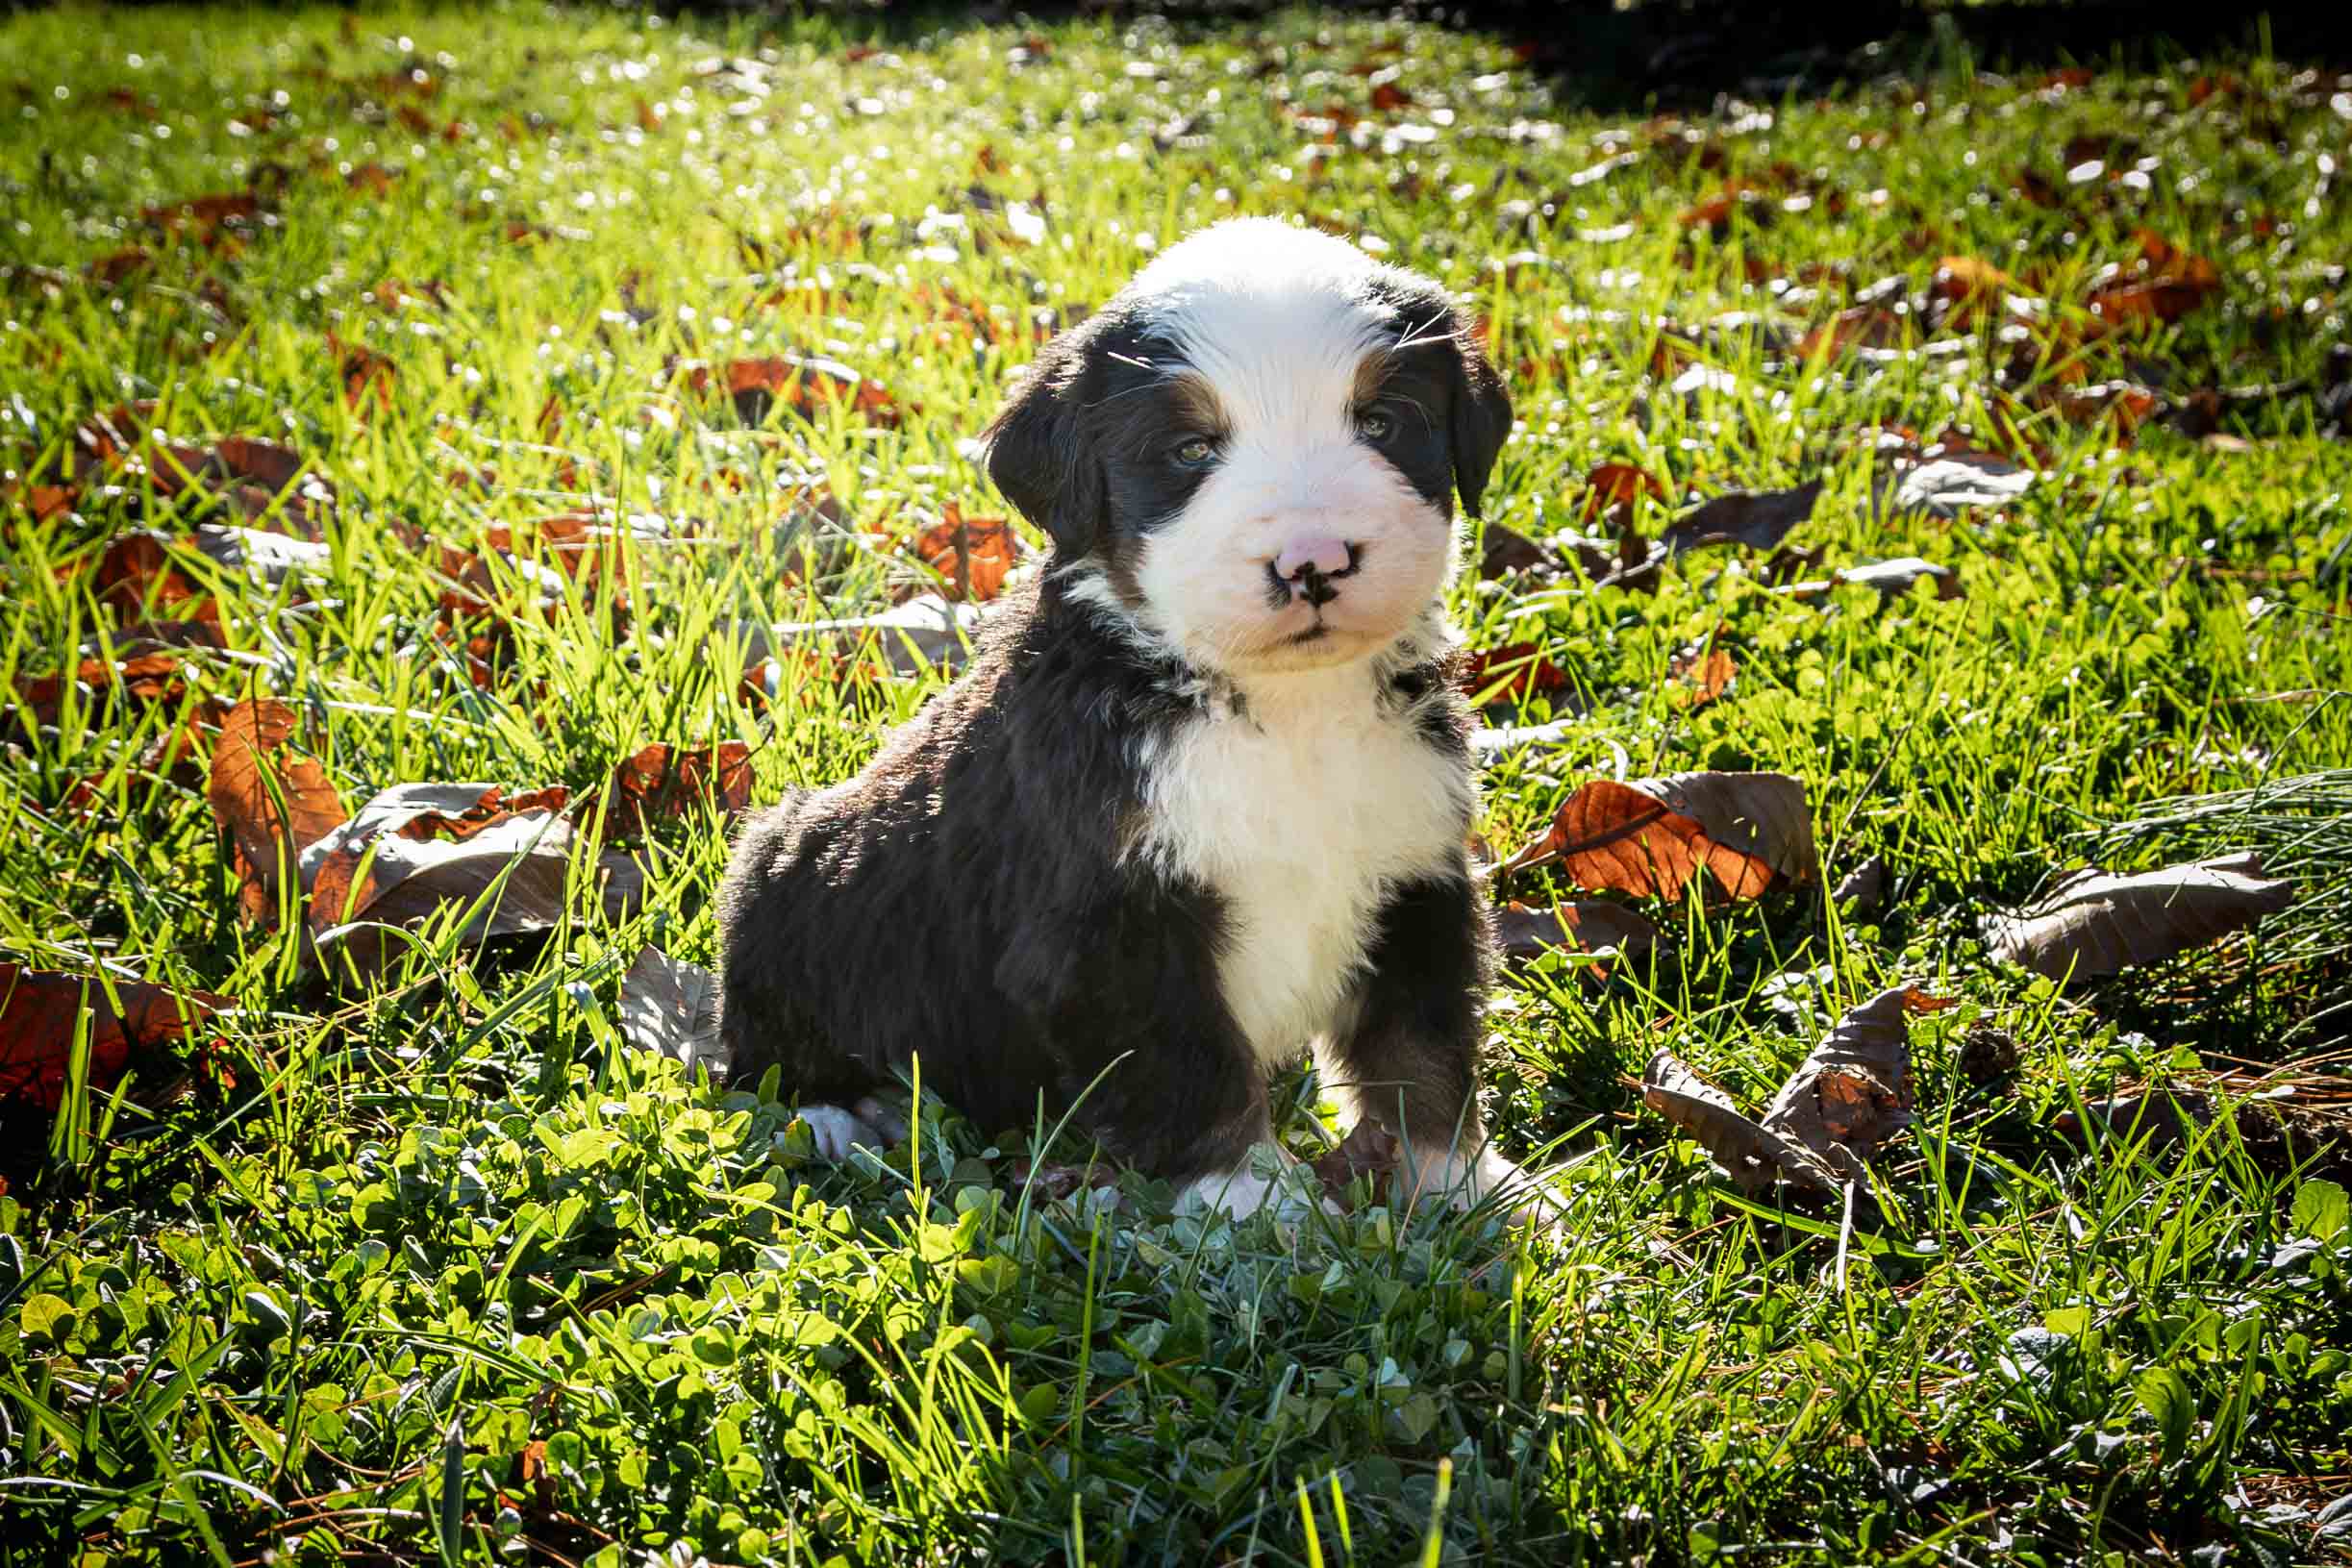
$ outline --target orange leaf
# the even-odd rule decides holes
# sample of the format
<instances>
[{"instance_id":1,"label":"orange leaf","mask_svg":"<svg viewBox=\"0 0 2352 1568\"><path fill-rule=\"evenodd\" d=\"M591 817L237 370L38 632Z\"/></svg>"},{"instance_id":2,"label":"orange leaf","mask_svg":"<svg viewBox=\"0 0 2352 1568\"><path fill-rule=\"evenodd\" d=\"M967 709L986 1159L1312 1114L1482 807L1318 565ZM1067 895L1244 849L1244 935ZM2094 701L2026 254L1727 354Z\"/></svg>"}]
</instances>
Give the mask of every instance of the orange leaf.
<instances>
[{"instance_id":1,"label":"orange leaf","mask_svg":"<svg viewBox=\"0 0 2352 1568\"><path fill-rule=\"evenodd\" d=\"M1547 833L1500 867L1498 875L1554 862L1581 885L1599 890L1675 898L1703 871L1730 898L1755 898L1779 884L1812 882L1818 871L1804 786L1794 778L1772 773L1696 773L1621 783L1605 779L1585 784L1563 804Z\"/></svg>"},{"instance_id":2,"label":"orange leaf","mask_svg":"<svg viewBox=\"0 0 2352 1568\"><path fill-rule=\"evenodd\" d=\"M964 519L956 501L946 503L944 520L924 531L913 542L913 550L925 563L945 578L943 595L952 601L988 601L998 596L1016 559L1016 540L1007 518Z\"/></svg>"},{"instance_id":3,"label":"orange leaf","mask_svg":"<svg viewBox=\"0 0 2352 1568\"><path fill-rule=\"evenodd\" d=\"M118 1010L93 977L25 969L13 962L0 962L0 1099L23 1103L44 1111L57 1111L67 1087L77 1026L84 1011L88 1013L87 1083L93 1091L110 1089L125 1073L162 1056L206 1015L234 1005L228 998L205 992L177 993L156 984L116 981L113 987L122 1008Z\"/></svg>"},{"instance_id":4,"label":"orange leaf","mask_svg":"<svg viewBox=\"0 0 2352 1568\"><path fill-rule=\"evenodd\" d=\"M275 917L279 876L295 874L301 853L348 817L321 763L311 758L278 754L297 727L293 709L275 700L247 700L229 712L213 751L207 796L221 828L231 835L241 881L238 902L249 917L264 923ZM273 779L286 809L281 811L269 789Z\"/></svg>"},{"instance_id":5,"label":"orange leaf","mask_svg":"<svg viewBox=\"0 0 2352 1568\"><path fill-rule=\"evenodd\" d=\"M1568 684L1565 672L1541 654L1538 643L1523 640L1471 653L1464 663L1457 683L1465 693L1488 702L1523 700L1537 692L1557 690Z\"/></svg>"},{"instance_id":6,"label":"orange leaf","mask_svg":"<svg viewBox=\"0 0 2352 1568\"><path fill-rule=\"evenodd\" d=\"M1631 464L1612 461L1599 464L1587 476L1587 488L1582 501L1582 516L1589 523L1609 511L1621 521L1629 518L1639 498L1645 495L1663 503L1670 497L1665 485L1649 473Z\"/></svg>"},{"instance_id":7,"label":"orange leaf","mask_svg":"<svg viewBox=\"0 0 2352 1568\"><path fill-rule=\"evenodd\" d=\"M724 813L733 815L749 807L753 778L748 746L742 741L728 741L710 748L685 749L653 742L618 764L613 774L604 809L604 831L608 835L624 838L642 837L656 821L686 818L702 801L713 801ZM588 795L573 809L574 820L585 824L594 820L596 796Z\"/></svg>"}]
</instances>

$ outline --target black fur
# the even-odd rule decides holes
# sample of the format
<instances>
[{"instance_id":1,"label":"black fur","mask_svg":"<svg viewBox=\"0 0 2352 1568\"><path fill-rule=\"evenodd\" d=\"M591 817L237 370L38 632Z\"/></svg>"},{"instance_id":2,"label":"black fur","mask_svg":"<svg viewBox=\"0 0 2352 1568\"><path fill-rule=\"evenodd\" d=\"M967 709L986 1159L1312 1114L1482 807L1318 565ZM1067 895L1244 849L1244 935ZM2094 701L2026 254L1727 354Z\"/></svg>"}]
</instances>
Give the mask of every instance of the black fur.
<instances>
[{"instance_id":1,"label":"black fur","mask_svg":"<svg viewBox=\"0 0 2352 1568\"><path fill-rule=\"evenodd\" d=\"M1006 624L964 677L901 729L856 780L784 802L746 826L722 890L725 1040L738 1080L780 1062L787 1083L808 1099L848 1102L922 1054L924 1082L989 1130L1027 1124L1041 1098L1050 1115L1072 1104L1115 1058L1126 1056L1086 1101L1081 1122L1118 1158L1178 1178L1233 1166L1246 1146L1269 1134L1264 1085L1218 990L1215 960L1225 929L1215 894L1116 862L1142 805L1131 743L1197 712L1177 669L1155 666L1051 586L1007 608Z\"/></svg>"}]
</instances>

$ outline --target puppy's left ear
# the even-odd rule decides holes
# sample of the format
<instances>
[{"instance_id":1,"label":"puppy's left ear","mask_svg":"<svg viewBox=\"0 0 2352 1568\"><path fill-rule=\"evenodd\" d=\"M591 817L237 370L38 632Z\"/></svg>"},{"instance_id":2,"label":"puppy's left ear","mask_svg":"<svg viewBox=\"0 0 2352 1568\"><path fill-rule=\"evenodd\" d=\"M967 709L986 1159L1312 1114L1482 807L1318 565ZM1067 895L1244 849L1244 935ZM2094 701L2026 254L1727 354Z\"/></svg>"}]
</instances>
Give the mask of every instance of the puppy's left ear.
<instances>
[{"instance_id":1,"label":"puppy's left ear","mask_svg":"<svg viewBox=\"0 0 2352 1568\"><path fill-rule=\"evenodd\" d=\"M1482 494L1513 422L1512 406L1500 377L1480 346L1473 325L1457 310L1453 336L1455 356L1452 371L1450 436L1453 477L1465 513L1478 518Z\"/></svg>"}]
</instances>

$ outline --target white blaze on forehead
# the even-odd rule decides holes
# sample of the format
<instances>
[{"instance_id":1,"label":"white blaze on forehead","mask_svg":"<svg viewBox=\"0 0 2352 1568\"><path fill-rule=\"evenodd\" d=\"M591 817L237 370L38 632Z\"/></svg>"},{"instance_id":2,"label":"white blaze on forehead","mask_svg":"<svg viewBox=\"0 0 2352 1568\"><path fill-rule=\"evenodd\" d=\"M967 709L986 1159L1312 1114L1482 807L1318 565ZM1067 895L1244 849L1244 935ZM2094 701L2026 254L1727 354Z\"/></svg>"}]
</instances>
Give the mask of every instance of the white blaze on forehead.
<instances>
[{"instance_id":1,"label":"white blaze on forehead","mask_svg":"<svg viewBox=\"0 0 2352 1568\"><path fill-rule=\"evenodd\" d=\"M1133 283L1144 320L1166 335L1213 386L1242 439L1308 423L1336 423L1346 414L1356 373L1365 355L1394 339L1395 308L1373 291L1383 269L1355 246L1327 235L1266 218L1225 222L1194 235L1156 259Z\"/></svg>"}]
</instances>

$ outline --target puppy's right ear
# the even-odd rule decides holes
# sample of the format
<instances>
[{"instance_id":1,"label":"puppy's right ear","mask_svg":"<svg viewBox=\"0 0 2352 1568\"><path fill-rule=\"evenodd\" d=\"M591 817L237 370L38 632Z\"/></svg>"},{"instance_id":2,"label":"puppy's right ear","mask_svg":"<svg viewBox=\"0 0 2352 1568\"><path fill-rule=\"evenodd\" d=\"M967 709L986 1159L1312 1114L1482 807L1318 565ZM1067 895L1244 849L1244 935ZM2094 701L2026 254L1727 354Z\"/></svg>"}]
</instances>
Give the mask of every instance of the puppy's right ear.
<instances>
[{"instance_id":1,"label":"puppy's right ear","mask_svg":"<svg viewBox=\"0 0 2352 1568\"><path fill-rule=\"evenodd\" d=\"M993 484L1025 518L1050 535L1057 560L1074 560L1091 548L1102 530L1106 497L1100 460L1086 437L1080 413L1086 364L1086 329L1082 327L1050 342L986 434L988 472Z\"/></svg>"}]
</instances>

